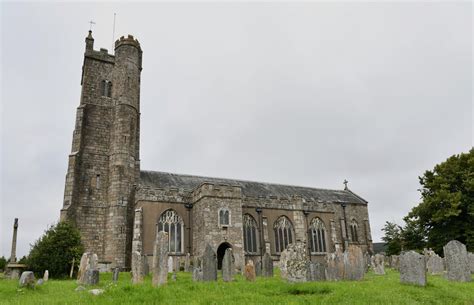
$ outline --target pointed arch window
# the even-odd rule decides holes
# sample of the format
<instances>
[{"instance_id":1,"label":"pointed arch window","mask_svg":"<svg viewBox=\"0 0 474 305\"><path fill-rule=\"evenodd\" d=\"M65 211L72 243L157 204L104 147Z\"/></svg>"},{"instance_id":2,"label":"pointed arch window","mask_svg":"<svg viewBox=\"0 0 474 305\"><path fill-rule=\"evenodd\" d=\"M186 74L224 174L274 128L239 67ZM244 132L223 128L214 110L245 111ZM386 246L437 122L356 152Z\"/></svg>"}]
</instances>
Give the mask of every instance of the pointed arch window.
<instances>
[{"instance_id":1,"label":"pointed arch window","mask_svg":"<svg viewBox=\"0 0 474 305\"><path fill-rule=\"evenodd\" d=\"M275 249L276 253L280 253L287 248L287 246L293 242L293 227L289 219L285 216L281 216L276 220L274 224L275 244Z\"/></svg>"},{"instance_id":2,"label":"pointed arch window","mask_svg":"<svg viewBox=\"0 0 474 305\"><path fill-rule=\"evenodd\" d=\"M108 80L102 80L100 84L100 89L101 95L107 97L111 97L112 89L112 82Z\"/></svg>"},{"instance_id":3,"label":"pointed arch window","mask_svg":"<svg viewBox=\"0 0 474 305\"><path fill-rule=\"evenodd\" d=\"M326 253L327 251L326 232L326 228L323 222L320 218L316 217L311 221L310 228L310 243L311 253L313 254L322 253Z\"/></svg>"},{"instance_id":4,"label":"pointed arch window","mask_svg":"<svg viewBox=\"0 0 474 305\"><path fill-rule=\"evenodd\" d=\"M169 245L169 253L183 253L184 239L184 223L181 217L174 210L170 209L171 210L167 210L161 214L158 223L158 231L164 231L168 233Z\"/></svg>"},{"instance_id":5,"label":"pointed arch window","mask_svg":"<svg viewBox=\"0 0 474 305\"><path fill-rule=\"evenodd\" d=\"M351 222L350 226L351 240L353 242L358 242L358 225L355 219L354 218Z\"/></svg>"},{"instance_id":6,"label":"pointed arch window","mask_svg":"<svg viewBox=\"0 0 474 305\"><path fill-rule=\"evenodd\" d=\"M230 224L230 213L229 209L225 208L221 208L219 211L219 225L222 226L229 226Z\"/></svg>"},{"instance_id":7,"label":"pointed arch window","mask_svg":"<svg viewBox=\"0 0 474 305\"><path fill-rule=\"evenodd\" d=\"M258 228L257 224L255 220L252 216L248 214L244 214L243 218L244 250L246 253L251 254L257 254L258 252L258 244L257 235Z\"/></svg>"}]
</instances>

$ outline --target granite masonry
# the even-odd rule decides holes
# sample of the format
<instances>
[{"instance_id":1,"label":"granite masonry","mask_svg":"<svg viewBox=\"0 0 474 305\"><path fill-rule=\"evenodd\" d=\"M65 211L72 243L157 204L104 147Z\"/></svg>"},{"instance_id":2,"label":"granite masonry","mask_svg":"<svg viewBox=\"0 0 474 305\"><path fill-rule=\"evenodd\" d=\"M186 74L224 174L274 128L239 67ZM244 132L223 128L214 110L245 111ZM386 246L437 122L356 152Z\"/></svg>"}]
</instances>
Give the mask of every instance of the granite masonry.
<instances>
[{"instance_id":1,"label":"granite masonry","mask_svg":"<svg viewBox=\"0 0 474 305\"><path fill-rule=\"evenodd\" d=\"M169 255L173 257L189 253L192 258L202 256L208 243L216 255L217 265L221 267L226 248L231 248L235 258L236 268L242 270L246 261L250 259L257 263L267 252L276 262L288 244L298 241L308 244L309 260L324 263L325 254L339 250L344 251L349 244L358 246L365 252L372 252L372 241L367 202L348 188L346 183L344 189L336 190L177 174L155 171L145 171L140 168L140 116L151 114L140 113L140 90L143 52L139 41L130 35L116 40L113 55L105 49L94 50L94 40L90 31L85 40L85 49L81 81L82 88L79 106L76 110L76 117L71 150L69 154L61 219L73 221L79 229L86 252L97 252L99 263L105 264L110 271L114 268L130 269L132 264L132 253L139 252L149 264L152 260L157 229L168 232Z\"/></svg>"}]
</instances>

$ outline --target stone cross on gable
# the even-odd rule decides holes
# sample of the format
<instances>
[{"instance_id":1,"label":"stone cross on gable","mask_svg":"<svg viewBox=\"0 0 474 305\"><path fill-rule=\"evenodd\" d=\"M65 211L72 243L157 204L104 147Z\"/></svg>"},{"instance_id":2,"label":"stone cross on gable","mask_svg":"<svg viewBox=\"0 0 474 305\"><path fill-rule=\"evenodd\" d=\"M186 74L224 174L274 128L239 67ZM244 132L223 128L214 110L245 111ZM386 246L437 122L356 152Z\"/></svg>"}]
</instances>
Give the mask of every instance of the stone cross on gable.
<instances>
[{"instance_id":1,"label":"stone cross on gable","mask_svg":"<svg viewBox=\"0 0 474 305\"><path fill-rule=\"evenodd\" d=\"M348 181L345 179L343 183L345 185L344 189L346 190L349 188L347 187Z\"/></svg>"}]
</instances>

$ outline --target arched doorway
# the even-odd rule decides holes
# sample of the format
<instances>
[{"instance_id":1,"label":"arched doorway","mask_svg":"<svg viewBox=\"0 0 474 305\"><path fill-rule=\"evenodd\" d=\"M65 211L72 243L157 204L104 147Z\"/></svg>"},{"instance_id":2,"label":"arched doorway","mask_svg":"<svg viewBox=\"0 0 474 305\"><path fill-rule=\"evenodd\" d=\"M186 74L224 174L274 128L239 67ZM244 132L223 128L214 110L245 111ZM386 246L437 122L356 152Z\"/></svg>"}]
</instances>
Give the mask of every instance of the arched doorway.
<instances>
[{"instance_id":1,"label":"arched doorway","mask_svg":"<svg viewBox=\"0 0 474 305\"><path fill-rule=\"evenodd\" d=\"M230 243L225 242L221 244L220 244L217 250L218 269L219 270L223 269L222 268L222 262L226 249L231 248L233 247L229 244Z\"/></svg>"}]
</instances>

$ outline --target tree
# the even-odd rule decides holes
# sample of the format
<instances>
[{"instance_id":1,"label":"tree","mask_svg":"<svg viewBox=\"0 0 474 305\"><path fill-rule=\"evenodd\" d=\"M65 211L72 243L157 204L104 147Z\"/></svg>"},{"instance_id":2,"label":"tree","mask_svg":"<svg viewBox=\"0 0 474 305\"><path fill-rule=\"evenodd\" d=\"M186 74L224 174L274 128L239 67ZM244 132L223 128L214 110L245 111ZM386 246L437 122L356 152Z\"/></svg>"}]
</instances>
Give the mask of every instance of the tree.
<instances>
[{"instance_id":1,"label":"tree","mask_svg":"<svg viewBox=\"0 0 474 305\"><path fill-rule=\"evenodd\" d=\"M81 243L80 234L78 230L74 226L67 222L60 222L46 230L43 236L38 239L32 247L28 257L27 263L30 269L40 275L46 270L49 270L49 274L53 277L59 278L67 276L70 269L73 258L78 262L83 252L83 247Z\"/></svg>"},{"instance_id":2,"label":"tree","mask_svg":"<svg viewBox=\"0 0 474 305\"><path fill-rule=\"evenodd\" d=\"M409 236L413 237L419 241L426 239L426 246L433 248L435 252L442 253L442 247L451 240L455 239L465 244L469 250L474 251L474 148L467 153L463 153L449 157L446 161L440 164L436 165L432 171L426 171L423 176L419 178L421 189L422 202L417 206L413 208L405 219L407 223L413 226Z\"/></svg>"},{"instance_id":3,"label":"tree","mask_svg":"<svg viewBox=\"0 0 474 305\"><path fill-rule=\"evenodd\" d=\"M386 253L388 255L398 255L400 252L402 247L401 246L401 227L399 226L395 223L389 222L387 221L382 229L385 233L385 234L382 238L383 241L387 244Z\"/></svg>"},{"instance_id":4,"label":"tree","mask_svg":"<svg viewBox=\"0 0 474 305\"><path fill-rule=\"evenodd\" d=\"M3 256L1 257L0 258L0 270L5 270L7 263L7 261L5 257Z\"/></svg>"}]
</instances>

